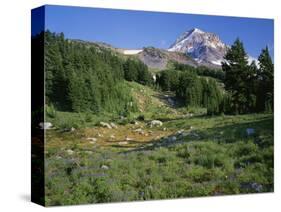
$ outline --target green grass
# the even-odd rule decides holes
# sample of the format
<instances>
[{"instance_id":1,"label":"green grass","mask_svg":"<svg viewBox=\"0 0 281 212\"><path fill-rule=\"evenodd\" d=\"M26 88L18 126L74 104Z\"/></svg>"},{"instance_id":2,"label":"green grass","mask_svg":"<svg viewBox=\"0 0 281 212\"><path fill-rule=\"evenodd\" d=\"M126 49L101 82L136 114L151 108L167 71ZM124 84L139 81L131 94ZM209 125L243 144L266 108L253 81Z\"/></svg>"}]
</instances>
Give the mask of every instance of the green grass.
<instances>
[{"instance_id":1,"label":"green grass","mask_svg":"<svg viewBox=\"0 0 281 212\"><path fill-rule=\"evenodd\" d=\"M156 140L151 143L156 145L145 146L141 145L131 149L121 147L103 146L95 148L82 148L81 132L67 133L60 135L60 146L47 145L47 149L45 173L46 205L60 205L107 202L159 199L202 196L250 193L273 192L273 117L269 114L253 114L251 115L227 116L196 116L188 118L168 119L164 122L164 126L170 130L186 129L189 134L181 139L179 144L167 145L161 140ZM255 134L247 137L246 128L255 128ZM75 154L68 155L65 149L72 149ZM47 131L49 136L56 135L54 131ZM109 169L102 169L104 165ZM198 136L192 137L195 132Z\"/></svg>"}]
</instances>

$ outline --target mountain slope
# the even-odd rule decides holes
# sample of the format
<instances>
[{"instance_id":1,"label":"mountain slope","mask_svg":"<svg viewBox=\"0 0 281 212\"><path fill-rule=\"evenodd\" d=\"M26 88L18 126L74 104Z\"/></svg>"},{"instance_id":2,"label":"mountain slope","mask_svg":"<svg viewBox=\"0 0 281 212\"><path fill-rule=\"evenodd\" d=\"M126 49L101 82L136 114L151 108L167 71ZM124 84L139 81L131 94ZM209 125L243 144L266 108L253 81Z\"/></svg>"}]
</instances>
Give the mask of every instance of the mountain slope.
<instances>
[{"instance_id":1,"label":"mountain slope","mask_svg":"<svg viewBox=\"0 0 281 212\"><path fill-rule=\"evenodd\" d=\"M148 67L162 70L167 68L169 62L176 62L193 66L198 66L197 62L187 55L179 52L170 52L166 50L156 48L152 47L148 47L143 49L143 51L138 54L137 55L140 60L148 66Z\"/></svg>"}]
</instances>

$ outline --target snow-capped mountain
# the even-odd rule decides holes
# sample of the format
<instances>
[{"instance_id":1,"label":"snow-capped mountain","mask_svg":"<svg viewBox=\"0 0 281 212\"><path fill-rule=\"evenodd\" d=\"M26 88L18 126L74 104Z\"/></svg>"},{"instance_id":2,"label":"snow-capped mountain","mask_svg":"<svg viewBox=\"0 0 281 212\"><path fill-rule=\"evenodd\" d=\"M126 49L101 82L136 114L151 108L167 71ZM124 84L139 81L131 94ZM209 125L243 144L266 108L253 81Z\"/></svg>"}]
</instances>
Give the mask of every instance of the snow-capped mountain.
<instances>
[{"instance_id":1,"label":"snow-capped mountain","mask_svg":"<svg viewBox=\"0 0 281 212\"><path fill-rule=\"evenodd\" d=\"M229 47L221 41L219 37L215 33L205 32L195 27L194 29L184 32L171 46L167 51L186 53L194 59L200 64L212 64L220 67L222 61L224 61L223 57L224 57Z\"/></svg>"}]
</instances>

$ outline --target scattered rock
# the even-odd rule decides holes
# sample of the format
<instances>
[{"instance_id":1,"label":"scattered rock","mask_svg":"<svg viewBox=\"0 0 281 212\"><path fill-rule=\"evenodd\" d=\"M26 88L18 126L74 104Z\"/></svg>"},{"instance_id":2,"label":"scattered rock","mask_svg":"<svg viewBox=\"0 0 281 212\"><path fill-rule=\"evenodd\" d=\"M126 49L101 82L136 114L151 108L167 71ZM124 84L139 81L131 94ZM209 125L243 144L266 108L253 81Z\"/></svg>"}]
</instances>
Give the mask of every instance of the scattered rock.
<instances>
[{"instance_id":1,"label":"scattered rock","mask_svg":"<svg viewBox=\"0 0 281 212\"><path fill-rule=\"evenodd\" d=\"M242 183L241 186L242 189L250 190L254 190L256 192L262 192L263 190L263 185L253 182L255 183Z\"/></svg>"},{"instance_id":2,"label":"scattered rock","mask_svg":"<svg viewBox=\"0 0 281 212\"><path fill-rule=\"evenodd\" d=\"M167 131L167 128L163 128L163 131Z\"/></svg>"},{"instance_id":3,"label":"scattered rock","mask_svg":"<svg viewBox=\"0 0 281 212\"><path fill-rule=\"evenodd\" d=\"M172 98L168 98L167 100L168 102L171 106L175 106L175 102Z\"/></svg>"},{"instance_id":4,"label":"scattered rock","mask_svg":"<svg viewBox=\"0 0 281 212\"><path fill-rule=\"evenodd\" d=\"M154 120L150 122L150 127L156 127L161 126L164 124L160 121L158 120Z\"/></svg>"},{"instance_id":5,"label":"scattered rock","mask_svg":"<svg viewBox=\"0 0 281 212\"><path fill-rule=\"evenodd\" d=\"M102 165L101 168L101 169L108 170L110 168L106 165Z\"/></svg>"},{"instance_id":6,"label":"scattered rock","mask_svg":"<svg viewBox=\"0 0 281 212\"><path fill-rule=\"evenodd\" d=\"M183 134L184 130L182 129L180 130L178 130L176 134L179 135Z\"/></svg>"},{"instance_id":7,"label":"scattered rock","mask_svg":"<svg viewBox=\"0 0 281 212\"><path fill-rule=\"evenodd\" d=\"M96 142L97 140L97 139L93 137L89 137L85 139L91 141L93 142Z\"/></svg>"},{"instance_id":8,"label":"scattered rock","mask_svg":"<svg viewBox=\"0 0 281 212\"><path fill-rule=\"evenodd\" d=\"M53 127L52 123L48 122L40 122L39 125L40 128L43 129L48 130L46 129L51 129Z\"/></svg>"},{"instance_id":9,"label":"scattered rock","mask_svg":"<svg viewBox=\"0 0 281 212\"><path fill-rule=\"evenodd\" d=\"M65 128L60 131L62 132L74 132L76 129L72 127L70 128Z\"/></svg>"},{"instance_id":10,"label":"scattered rock","mask_svg":"<svg viewBox=\"0 0 281 212\"><path fill-rule=\"evenodd\" d=\"M74 132L76 129L73 127L71 127L70 130L72 132Z\"/></svg>"},{"instance_id":11,"label":"scattered rock","mask_svg":"<svg viewBox=\"0 0 281 212\"><path fill-rule=\"evenodd\" d=\"M137 128L139 129L135 129L134 132L136 132L142 135L144 135L144 132L142 128Z\"/></svg>"},{"instance_id":12,"label":"scattered rock","mask_svg":"<svg viewBox=\"0 0 281 212\"><path fill-rule=\"evenodd\" d=\"M142 132L144 130L141 128L137 128L139 129L135 129L134 132Z\"/></svg>"},{"instance_id":13,"label":"scattered rock","mask_svg":"<svg viewBox=\"0 0 281 212\"><path fill-rule=\"evenodd\" d=\"M251 128L247 128L246 130L247 136L250 136L254 134L255 133L255 129Z\"/></svg>"},{"instance_id":14,"label":"scattered rock","mask_svg":"<svg viewBox=\"0 0 281 212\"><path fill-rule=\"evenodd\" d=\"M183 115L182 114L182 118L188 118L193 116L193 114L192 113L188 113Z\"/></svg>"},{"instance_id":15,"label":"scattered rock","mask_svg":"<svg viewBox=\"0 0 281 212\"><path fill-rule=\"evenodd\" d=\"M113 135L111 135L110 138L113 139L116 137Z\"/></svg>"},{"instance_id":16,"label":"scattered rock","mask_svg":"<svg viewBox=\"0 0 281 212\"><path fill-rule=\"evenodd\" d=\"M66 150L66 153L69 155L73 155L74 153L74 151L70 149Z\"/></svg>"},{"instance_id":17,"label":"scattered rock","mask_svg":"<svg viewBox=\"0 0 281 212\"><path fill-rule=\"evenodd\" d=\"M104 136L100 133L98 133L97 135L98 137L102 137Z\"/></svg>"},{"instance_id":18,"label":"scattered rock","mask_svg":"<svg viewBox=\"0 0 281 212\"><path fill-rule=\"evenodd\" d=\"M126 136L125 140L128 141L134 140L133 139Z\"/></svg>"},{"instance_id":19,"label":"scattered rock","mask_svg":"<svg viewBox=\"0 0 281 212\"><path fill-rule=\"evenodd\" d=\"M112 129L111 125L105 122L100 122L100 126L108 128L108 129Z\"/></svg>"},{"instance_id":20,"label":"scattered rock","mask_svg":"<svg viewBox=\"0 0 281 212\"><path fill-rule=\"evenodd\" d=\"M176 136L173 136L168 138L168 142L175 142L177 140Z\"/></svg>"},{"instance_id":21,"label":"scattered rock","mask_svg":"<svg viewBox=\"0 0 281 212\"><path fill-rule=\"evenodd\" d=\"M251 186L255 191L260 192L263 190L263 185L262 185L258 183L252 183Z\"/></svg>"},{"instance_id":22,"label":"scattered rock","mask_svg":"<svg viewBox=\"0 0 281 212\"><path fill-rule=\"evenodd\" d=\"M110 125L112 128L117 129L118 128L116 124L112 122L111 121Z\"/></svg>"},{"instance_id":23,"label":"scattered rock","mask_svg":"<svg viewBox=\"0 0 281 212\"><path fill-rule=\"evenodd\" d=\"M118 142L119 145L127 145L129 143L126 141L121 141L123 142Z\"/></svg>"}]
</instances>

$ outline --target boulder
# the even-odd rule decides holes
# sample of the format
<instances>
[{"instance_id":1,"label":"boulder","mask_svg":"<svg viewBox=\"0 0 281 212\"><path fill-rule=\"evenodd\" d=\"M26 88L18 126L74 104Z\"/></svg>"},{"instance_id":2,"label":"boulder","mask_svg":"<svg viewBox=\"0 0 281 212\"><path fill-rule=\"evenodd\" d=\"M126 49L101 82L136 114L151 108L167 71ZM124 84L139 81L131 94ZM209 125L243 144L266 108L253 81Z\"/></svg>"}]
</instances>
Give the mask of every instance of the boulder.
<instances>
[{"instance_id":1,"label":"boulder","mask_svg":"<svg viewBox=\"0 0 281 212\"><path fill-rule=\"evenodd\" d=\"M142 135L144 135L144 132L142 128L137 128L139 129L136 129L132 132L136 132Z\"/></svg>"},{"instance_id":2,"label":"boulder","mask_svg":"<svg viewBox=\"0 0 281 212\"><path fill-rule=\"evenodd\" d=\"M73 128L75 127L71 127L70 131L73 132L77 129Z\"/></svg>"},{"instance_id":3,"label":"boulder","mask_svg":"<svg viewBox=\"0 0 281 212\"><path fill-rule=\"evenodd\" d=\"M251 128L247 128L246 130L247 136L250 136L254 134L255 133L255 129Z\"/></svg>"},{"instance_id":4,"label":"boulder","mask_svg":"<svg viewBox=\"0 0 281 212\"><path fill-rule=\"evenodd\" d=\"M126 136L125 140L128 141L134 140L133 139Z\"/></svg>"},{"instance_id":5,"label":"boulder","mask_svg":"<svg viewBox=\"0 0 281 212\"><path fill-rule=\"evenodd\" d=\"M119 145L127 145L129 143L126 141L121 141L123 142L118 142Z\"/></svg>"},{"instance_id":6,"label":"boulder","mask_svg":"<svg viewBox=\"0 0 281 212\"><path fill-rule=\"evenodd\" d=\"M177 140L176 136L170 136L172 137L168 137L167 141L170 142L175 142Z\"/></svg>"},{"instance_id":7,"label":"boulder","mask_svg":"<svg viewBox=\"0 0 281 212\"><path fill-rule=\"evenodd\" d=\"M183 134L184 132L184 130L182 129L180 130L178 130L176 134L179 135Z\"/></svg>"},{"instance_id":8,"label":"boulder","mask_svg":"<svg viewBox=\"0 0 281 212\"><path fill-rule=\"evenodd\" d=\"M172 143L173 142L177 140L176 136L172 136L171 139Z\"/></svg>"},{"instance_id":9,"label":"boulder","mask_svg":"<svg viewBox=\"0 0 281 212\"><path fill-rule=\"evenodd\" d=\"M96 142L97 140L97 139L93 137L89 137L85 139L92 142Z\"/></svg>"},{"instance_id":10,"label":"boulder","mask_svg":"<svg viewBox=\"0 0 281 212\"><path fill-rule=\"evenodd\" d=\"M104 136L100 133L98 133L97 135L98 137L102 137Z\"/></svg>"},{"instance_id":11,"label":"boulder","mask_svg":"<svg viewBox=\"0 0 281 212\"><path fill-rule=\"evenodd\" d=\"M253 183L243 183L239 186L243 189L250 190L254 190L256 192L262 192L263 190L263 185L255 182Z\"/></svg>"},{"instance_id":12,"label":"boulder","mask_svg":"<svg viewBox=\"0 0 281 212\"><path fill-rule=\"evenodd\" d=\"M163 125L163 123L161 121L157 120L152 120L150 123L150 127L158 127Z\"/></svg>"},{"instance_id":13,"label":"boulder","mask_svg":"<svg viewBox=\"0 0 281 212\"><path fill-rule=\"evenodd\" d=\"M117 129L118 128L116 124L112 122L111 121L110 125L112 128Z\"/></svg>"},{"instance_id":14,"label":"boulder","mask_svg":"<svg viewBox=\"0 0 281 212\"><path fill-rule=\"evenodd\" d=\"M144 130L141 128L137 128L139 129L135 129L134 132L142 132Z\"/></svg>"},{"instance_id":15,"label":"boulder","mask_svg":"<svg viewBox=\"0 0 281 212\"><path fill-rule=\"evenodd\" d=\"M51 129L53 127L52 123L48 122L40 122L39 125L40 128L43 129L48 130L46 129Z\"/></svg>"},{"instance_id":16,"label":"boulder","mask_svg":"<svg viewBox=\"0 0 281 212\"><path fill-rule=\"evenodd\" d=\"M108 128L108 129L112 129L111 125L105 122L100 122L100 126Z\"/></svg>"},{"instance_id":17,"label":"boulder","mask_svg":"<svg viewBox=\"0 0 281 212\"><path fill-rule=\"evenodd\" d=\"M101 168L101 169L108 170L110 168L106 165L102 165Z\"/></svg>"}]
</instances>

